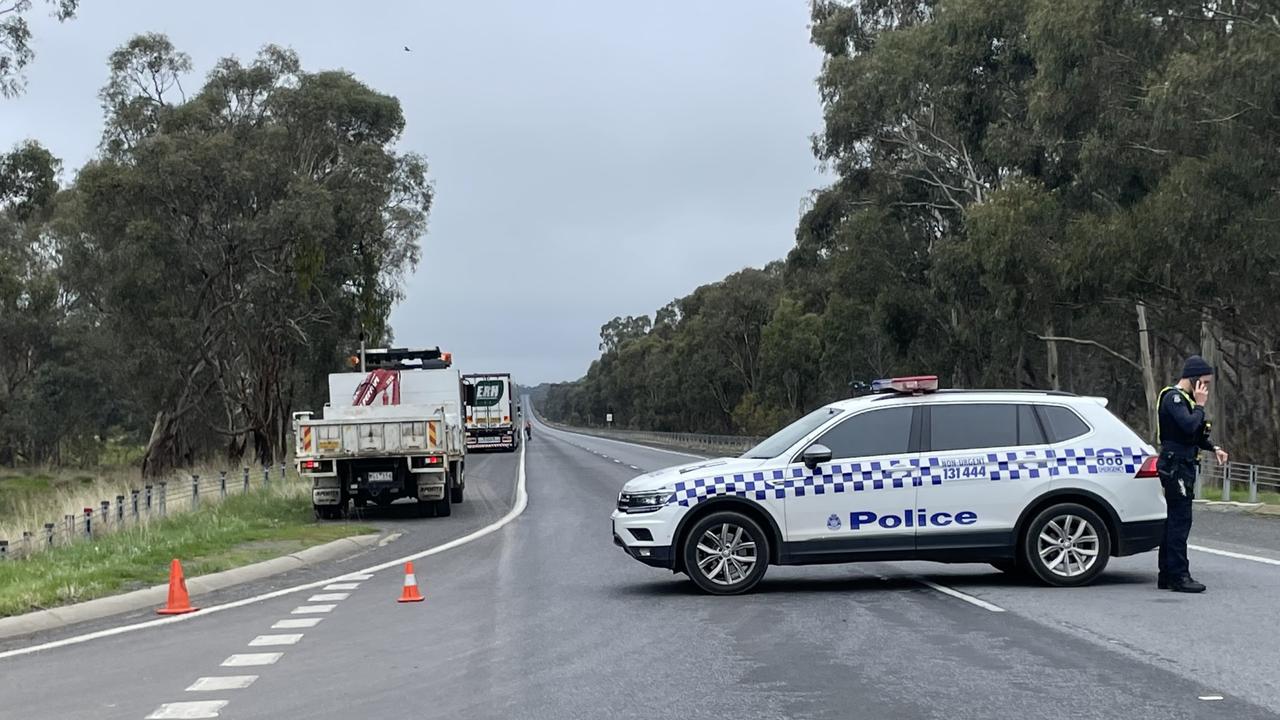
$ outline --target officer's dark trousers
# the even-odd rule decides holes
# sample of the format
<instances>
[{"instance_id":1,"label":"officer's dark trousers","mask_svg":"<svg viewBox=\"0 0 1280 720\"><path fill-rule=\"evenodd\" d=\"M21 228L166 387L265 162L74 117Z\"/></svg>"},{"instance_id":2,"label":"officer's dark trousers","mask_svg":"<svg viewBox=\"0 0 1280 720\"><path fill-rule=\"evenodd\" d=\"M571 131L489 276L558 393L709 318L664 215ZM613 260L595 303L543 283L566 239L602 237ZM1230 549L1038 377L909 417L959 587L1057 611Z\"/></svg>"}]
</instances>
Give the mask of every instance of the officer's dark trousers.
<instances>
[{"instance_id":1,"label":"officer's dark trousers","mask_svg":"<svg viewBox=\"0 0 1280 720\"><path fill-rule=\"evenodd\" d=\"M1158 469L1167 507L1167 516L1163 538L1159 550L1159 576L1169 582L1189 578L1189 566L1187 545L1192 523L1192 505L1196 468L1194 461L1168 457L1162 453L1158 463Z\"/></svg>"}]
</instances>

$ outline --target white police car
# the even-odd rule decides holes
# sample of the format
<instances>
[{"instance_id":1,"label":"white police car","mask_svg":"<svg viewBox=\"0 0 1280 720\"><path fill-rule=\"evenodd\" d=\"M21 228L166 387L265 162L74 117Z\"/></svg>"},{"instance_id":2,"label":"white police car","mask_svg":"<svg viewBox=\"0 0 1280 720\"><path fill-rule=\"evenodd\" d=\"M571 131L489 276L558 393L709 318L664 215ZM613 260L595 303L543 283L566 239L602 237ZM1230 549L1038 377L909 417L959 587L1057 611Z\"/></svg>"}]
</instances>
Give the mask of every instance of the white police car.
<instances>
[{"instance_id":1,"label":"white police car","mask_svg":"<svg viewBox=\"0 0 1280 720\"><path fill-rule=\"evenodd\" d=\"M614 541L641 563L686 573L701 589L714 594L744 593L760 582L769 564L796 565L878 560L919 560L990 563L1008 572L1025 572L1050 585L1076 586L1090 583L1103 571L1110 557L1146 552L1158 546L1166 511L1155 467L1155 450L1106 409L1106 400L1055 392L1015 391L937 391L937 377L925 376L876 381L871 394L830 404L794 422L738 458L708 460L640 475L625 484L612 517Z\"/></svg>"}]
</instances>

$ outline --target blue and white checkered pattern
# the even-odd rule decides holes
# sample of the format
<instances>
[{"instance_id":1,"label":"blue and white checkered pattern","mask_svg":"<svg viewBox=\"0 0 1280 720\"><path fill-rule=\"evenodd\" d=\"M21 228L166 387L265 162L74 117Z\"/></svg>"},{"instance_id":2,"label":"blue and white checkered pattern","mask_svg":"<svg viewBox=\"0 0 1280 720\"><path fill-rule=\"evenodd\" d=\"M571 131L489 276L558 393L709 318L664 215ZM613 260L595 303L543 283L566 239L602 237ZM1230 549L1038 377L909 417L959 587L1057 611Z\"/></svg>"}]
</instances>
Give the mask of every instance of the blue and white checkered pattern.
<instances>
[{"instance_id":1,"label":"blue and white checkered pattern","mask_svg":"<svg viewBox=\"0 0 1280 720\"><path fill-rule=\"evenodd\" d=\"M977 454L963 457L958 465L944 463L948 458L938 456L897 460L839 463L822 466L811 472L802 466L677 481L670 503L686 506L694 505L710 497L729 495L758 500L880 490L910 486L938 485L959 480L974 481L972 477L945 479L945 468L984 466L988 481L1031 480L1067 476L1096 475L1111 472L1135 475L1146 456L1141 449L1124 447L1119 449L1101 448L1028 450L1013 452Z\"/></svg>"}]
</instances>

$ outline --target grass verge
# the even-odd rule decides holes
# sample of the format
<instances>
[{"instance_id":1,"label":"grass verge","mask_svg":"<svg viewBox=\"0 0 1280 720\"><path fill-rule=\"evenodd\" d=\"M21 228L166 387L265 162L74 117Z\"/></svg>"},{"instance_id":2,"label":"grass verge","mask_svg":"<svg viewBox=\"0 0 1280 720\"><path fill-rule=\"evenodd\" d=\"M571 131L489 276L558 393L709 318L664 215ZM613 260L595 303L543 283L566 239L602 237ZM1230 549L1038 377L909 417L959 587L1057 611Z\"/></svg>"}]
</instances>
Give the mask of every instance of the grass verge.
<instances>
[{"instance_id":1,"label":"grass verge","mask_svg":"<svg viewBox=\"0 0 1280 720\"><path fill-rule=\"evenodd\" d=\"M261 561L348 536L377 532L374 528L356 524L315 523L309 498L289 487L231 497L214 506L112 533L92 542L82 542L37 553L28 558L0 563L0 616L8 616L152 586L166 581L171 558L180 558L187 576L207 574Z\"/></svg>"},{"instance_id":2,"label":"grass verge","mask_svg":"<svg viewBox=\"0 0 1280 720\"><path fill-rule=\"evenodd\" d=\"M1221 484L1209 482L1202 485L1198 498L1210 501L1223 501ZM1256 502L1272 505L1280 505L1280 492L1274 492L1269 489L1265 490L1260 486L1257 493ZM1250 502L1247 488L1233 483L1230 494L1229 500L1237 502Z\"/></svg>"}]
</instances>

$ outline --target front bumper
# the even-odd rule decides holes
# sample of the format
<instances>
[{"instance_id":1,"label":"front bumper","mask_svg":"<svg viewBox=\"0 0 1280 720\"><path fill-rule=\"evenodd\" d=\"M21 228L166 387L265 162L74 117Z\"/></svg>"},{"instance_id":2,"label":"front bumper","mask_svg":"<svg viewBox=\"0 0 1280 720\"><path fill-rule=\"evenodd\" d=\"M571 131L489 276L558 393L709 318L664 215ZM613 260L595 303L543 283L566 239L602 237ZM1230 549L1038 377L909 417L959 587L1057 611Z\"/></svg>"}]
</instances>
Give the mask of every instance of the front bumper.
<instances>
[{"instance_id":1,"label":"front bumper","mask_svg":"<svg viewBox=\"0 0 1280 720\"><path fill-rule=\"evenodd\" d=\"M669 505L657 511L645 513L626 513L615 510L611 517L614 543L635 559L650 566L670 569L674 567L674 533L684 508Z\"/></svg>"},{"instance_id":2,"label":"front bumper","mask_svg":"<svg viewBox=\"0 0 1280 720\"><path fill-rule=\"evenodd\" d=\"M1157 519L1120 523L1114 556L1127 556L1149 551L1159 546L1162 541L1165 523L1165 519Z\"/></svg>"}]
</instances>

